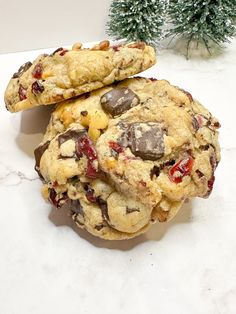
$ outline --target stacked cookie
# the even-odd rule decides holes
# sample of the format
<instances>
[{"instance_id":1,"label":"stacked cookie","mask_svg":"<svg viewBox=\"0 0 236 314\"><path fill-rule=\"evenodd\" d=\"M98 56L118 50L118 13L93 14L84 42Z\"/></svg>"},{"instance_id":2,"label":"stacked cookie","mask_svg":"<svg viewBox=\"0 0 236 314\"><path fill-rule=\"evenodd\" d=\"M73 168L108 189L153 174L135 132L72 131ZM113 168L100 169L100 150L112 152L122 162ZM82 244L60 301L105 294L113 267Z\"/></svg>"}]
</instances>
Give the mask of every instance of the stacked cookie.
<instances>
[{"instance_id":1,"label":"stacked cookie","mask_svg":"<svg viewBox=\"0 0 236 314\"><path fill-rule=\"evenodd\" d=\"M127 78L152 66L155 62L155 53L152 47L140 42L122 45L111 46L107 40L90 49L82 49L81 44L75 44L70 51L60 48L51 55L42 55L32 63L27 63L14 74L7 88L5 95L6 107L13 112L30 108L38 105L57 104L51 118L42 142L35 151L36 169L43 183L43 196L56 207L66 206L70 216L78 226L84 228L93 234L105 239L127 239L145 232L149 226L157 221L168 221L176 215L185 200L195 197L208 197L212 189L214 181L214 172L220 159L220 151L218 141L219 122L196 100L186 91L171 85L168 81L139 77Z\"/></svg>"}]
</instances>

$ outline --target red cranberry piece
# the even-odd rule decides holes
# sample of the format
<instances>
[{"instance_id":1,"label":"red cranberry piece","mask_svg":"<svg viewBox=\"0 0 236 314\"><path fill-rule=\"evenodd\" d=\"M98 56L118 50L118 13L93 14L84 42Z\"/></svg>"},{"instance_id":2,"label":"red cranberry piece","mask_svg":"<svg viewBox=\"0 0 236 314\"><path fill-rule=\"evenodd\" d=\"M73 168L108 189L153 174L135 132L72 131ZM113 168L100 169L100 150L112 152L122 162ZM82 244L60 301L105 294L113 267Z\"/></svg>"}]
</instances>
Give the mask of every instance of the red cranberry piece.
<instances>
[{"instance_id":1,"label":"red cranberry piece","mask_svg":"<svg viewBox=\"0 0 236 314\"><path fill-rule=\"evenodd\" d=\"M175 183L178 183L182 182L183 177L188 175L191 173L193 166L193 158L189 156L190 157L186 157L177 162L169 171L169 177L171 181Z\"/></svg>"},{"instance_id":2,"label":"red cranberry piece","mask_svg":"<svg viewBox=\"0 0 236 314\"><path fill-rule=\"evenodd\" d=\"M41 79L43 70L43 67L41 63L37 63L39 64L36 64L32 72L32 76L36 79Z\"/></svg>"},{"instance_id":3,"label":"red cranberry piece","mask_svg":"<svg viewBox=\"0 0 236 314\"><path fill-rule=\"evenodd\" d=\"M19 96L19 97L21 101L27 98L26 95L26 91L27 91L20 83L19 88L18 92Z\"/></svg>"},{"instance_id":4,"label":"red cranberry piece","mask_svg":"<svg viewBox=\"0 0 236 314\"><path fill-rule=\"evenodd\" d=\"M210 158L210 162L212 169L213 173L217 167L218 163L217 159L216 158L215 154L213 155L211 155Z\"/></svg>"},{"instance_id":5,"label":"red cranberry piece","mask_svg":"<svg viewBox=\"0 0 236 314\"><path fill-rule=\"evenodd\" d=\"M62 194L63 195L59 198L55 190L56 189L51 188L50 190L49 188L49 200L56 208L60 208L68 199L67 193L66 192Z\"/></svg>"},{"instance_id":6,"label":"red cranberry piece","mask_svg":"<svg viewBox=\"0 0 236 314\"><path fill-rule=\"evenodd\" d=\"M108 143L110 148L117 153L118 153L118 154L123 152L123 147L118 144L118 143L113 141L109 141L109 143Z\"/></svg>"},{"instance_id":7,"label":"red cranberry piece","mask_svg":"<svg viewBox=\"0 0 236 314\"><path fill-rule=\"evenodd\" d=\"M99 176L99 172L97 168L96 169L96 165L95 167L92 162L88 161L86 173L86 176L90 178L97 178Z\"/></svg>"},{"instance_id":8,"label":"red cranberry piece","mask_svg":"<svg viewBox=\"0 0 236 314\"><path fill-rule=\"evenodd\" d=\"M35 81L32 85L32 90L33 94L37 95L38 94L42 93L44 91L44 87L39 81Z\"/></svg>"},{"instance_id":9,"label":"red cranberry piece","mask_svg":"<svg viewBox=\"0 0 236 314\"><path fill-rule=\"evenodd\" d=\"M208 182L208 189L206 195L204 196L205 198L209 197L210 193L211 194L213 187L215 179L215 178L214 174Z\"/></svg>"},{"instance_id":10,"label":"red cranberry piece","mask_svg":"<svg viewBox=\"0 0 236 314\"><path fill-rule=\"evenodd\" d=\"M80 159L84 153L88 160L87 167L86 175L91 178L95 178L98 177L98 171L96 163L93 161L97 161L97 153L94 147L92 142L86 135L79 137L79 138L76 143L76 154Z\"/></svg>"}]
</instances>

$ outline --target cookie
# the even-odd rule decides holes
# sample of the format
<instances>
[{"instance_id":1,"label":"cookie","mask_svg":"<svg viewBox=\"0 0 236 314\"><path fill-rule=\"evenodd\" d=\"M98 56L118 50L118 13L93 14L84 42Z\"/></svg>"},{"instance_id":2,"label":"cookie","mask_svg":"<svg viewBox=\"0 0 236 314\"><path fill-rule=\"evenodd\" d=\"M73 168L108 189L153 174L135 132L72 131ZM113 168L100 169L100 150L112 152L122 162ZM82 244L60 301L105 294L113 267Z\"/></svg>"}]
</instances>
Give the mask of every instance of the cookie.
<instances>
[{"instance_id":1,"label":"cookie","mask_svg":"<svg viewBox=\"0 0 236 314\"><path fill-rule=\"evenodd\" d=\"M113 46L110 45L109 41L104 41L90 49L82 48L82 45L78 43L73 46L71 50L60 48L49 55L44 54L39 56L33 63L27 62L19 68L18 72L14 73L5 91L5 101L7 109L12 112L15 112L27 109L40 105L45 105L57 103L62 101L102 87L121 80L147 69L156 63L156 58L154 49L142 42L138 42Z\"/></svg>"},{"instance_id":2,"label":"cookie","mask_svg":"<svg viewBox=\"0 0 236 314\"><path fill-rule=\"evenodd\" d=\"M59 105L54 111L42 144L35 150L36 168L44 183L44 196L57 207L67 204L73 221L94 235L107 239L124 239L134 237L146 231L151 224L157 221L168 221L176 215L184 201L196 197L208 197L211 192L215 178L214 173L220 159L220 152L218 137L219 122L196 100L187 92L166 81L136 77L105 87ZM102 117L100 122L96 117ZM93 123L98 123L95 129Z\"/></svg>"}]
</instances>

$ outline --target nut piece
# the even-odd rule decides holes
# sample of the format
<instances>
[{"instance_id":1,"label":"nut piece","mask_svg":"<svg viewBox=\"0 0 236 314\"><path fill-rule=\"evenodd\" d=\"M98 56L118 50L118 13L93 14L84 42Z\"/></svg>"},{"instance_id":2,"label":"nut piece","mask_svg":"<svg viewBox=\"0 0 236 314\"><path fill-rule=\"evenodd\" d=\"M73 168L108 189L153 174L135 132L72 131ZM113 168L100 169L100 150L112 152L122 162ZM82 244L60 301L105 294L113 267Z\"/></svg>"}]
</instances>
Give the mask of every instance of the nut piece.
<instances>
[{"instance_id":1,"label":"nut piece","mask_svg":"<svg viewBox=\"0 0 236 314\"><path fill-rule=\"evenodd\" d=\"M80 50L82 47L82 43L78 42L76 43L72 46L72 50Z\"/></svg>"},{"instance_id":2,"label":"nut piece","mask_svg":"<svg viewBox=\"0 0 236 314\"><path fill-rule=\"evenodd\" d=\"M92 127L89 127L88 134L91 139L95 142L96 142L98 138L99 138L101 134L100 130L97 129Z\"/></svg>"},{"instance_id":3,"label":"nut piece","mask_svg":"<svg viewBox=\"0 0 236 314\"><path fill-rule=\"evenodd\" d=\"M103 40L105 41L102 41L98 44L92 47L90 50L101 50L105 51L109 49L110 45L110 42L107 40Z\"/></svg>"},{"instance_id":4,"label":"nut piece","mask_svg":"<svg viewBox=\"0 0 236 314\"><path fill-rule=\"evenodd\" d=\"M139 42L132 43L128 45L126 46L130 48L144 49L145 47L146 46L144 42L138 41Z\"/></svg>"}]
</instances>

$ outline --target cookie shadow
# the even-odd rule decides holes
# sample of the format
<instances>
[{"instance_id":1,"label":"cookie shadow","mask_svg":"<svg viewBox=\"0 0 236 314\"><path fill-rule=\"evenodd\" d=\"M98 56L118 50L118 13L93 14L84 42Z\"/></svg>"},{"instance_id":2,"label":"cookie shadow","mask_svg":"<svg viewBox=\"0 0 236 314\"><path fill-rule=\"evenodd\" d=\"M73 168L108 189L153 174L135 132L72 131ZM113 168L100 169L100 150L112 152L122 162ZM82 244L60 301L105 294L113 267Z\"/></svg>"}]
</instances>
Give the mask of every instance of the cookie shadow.
<instances>
[{"instance_id":1,"label":"cookie shadow","mask_svg":"<svg viewBox=\"0 0 236 314\"><path fill-rule=\"evenodd\" d=\"M28 110L22 112L21 114L20 131L17 136L15 140L18 147L28 156L33 157L33 151L38 145L41 141L45 132L50 119L51 113L53 111L54 105L48 106L41 106Z\"/></svg>"},{"instance_id":2,"label":"cookie shadow","mask_svg":"<svg viewBox=\"0 0 236 314\"><path fill-rule=\"evenodd\" d=\"M175 218L169 222L165 223L157 223L151 226L148 232L135 238L123 241L108 240L104 240L96 237L87 232L86 230L78 228L77 226L69 216L67 208L63 207L59 210L52 207L49 218L54 225L59 226L67 226L71 228L75 231L78 236L87 241L94 246L98 248L105 248L113 250L118 250L127 251L132 249L135 247L148 241L160 241L170 229L177 225L191 222L192 218L192 206L191 202L189 202L184 204L182 208Z\"/></svg>"}]
</instances>

